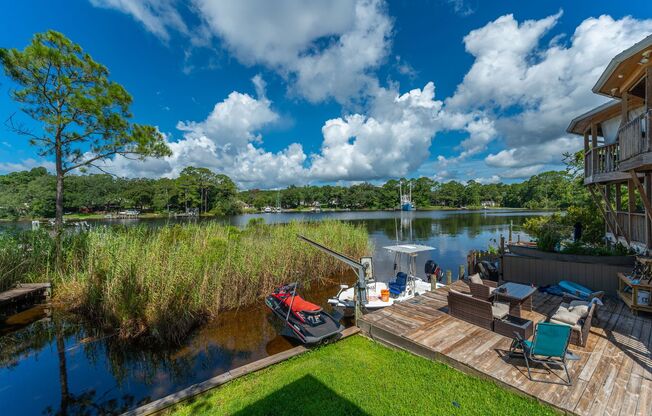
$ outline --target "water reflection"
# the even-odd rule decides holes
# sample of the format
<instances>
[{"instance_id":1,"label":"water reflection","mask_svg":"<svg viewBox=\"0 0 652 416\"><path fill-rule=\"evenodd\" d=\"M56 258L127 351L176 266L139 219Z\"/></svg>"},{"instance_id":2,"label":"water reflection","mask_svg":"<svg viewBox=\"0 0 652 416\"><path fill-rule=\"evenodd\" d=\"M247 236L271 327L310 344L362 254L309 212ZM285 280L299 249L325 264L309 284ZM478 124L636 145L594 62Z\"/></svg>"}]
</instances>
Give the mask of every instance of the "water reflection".
<instances>
[{"instance_id":1,"label":"water reflection","mask_svg":"<svg viewBox=\"0 0 652 416\"><path fill-rule=\"evenodd\" d=\"M179 347L163 349L124 343L111 333L104 332L78 317L46 306L39 306L10 317L0 328L0 401L3 415L56 414L112 414L119 413L253 361L293 347L293 342L279 335L281 327L262 304L225 312L216 319L200 327ZM412 241L433 246L436 250L418 259L419 272L427 259L432 257L445 269L456 270L465 260L468 249L485 248L502 234L507 235L510 223L514 223L514 239L518 235L525 237L519 226L534 213L509 211L465 212L350 212L342 213L245 215L218 220L244 226L251 218L262 217L268 222L285 222L298 219L309 220L335 218L366 226L374 246L374 271L384 279L391 279L393 272L393 257L381 247L400 241ZM353 282L351 274L334 278L328 286L304 288L303 294L308 300L325 305L327 298L336 292L338 284ZM128 222L156 226L166 224L165 219ZM94 224L107 224L105 220Z\"/></svg>"}]
</instances>

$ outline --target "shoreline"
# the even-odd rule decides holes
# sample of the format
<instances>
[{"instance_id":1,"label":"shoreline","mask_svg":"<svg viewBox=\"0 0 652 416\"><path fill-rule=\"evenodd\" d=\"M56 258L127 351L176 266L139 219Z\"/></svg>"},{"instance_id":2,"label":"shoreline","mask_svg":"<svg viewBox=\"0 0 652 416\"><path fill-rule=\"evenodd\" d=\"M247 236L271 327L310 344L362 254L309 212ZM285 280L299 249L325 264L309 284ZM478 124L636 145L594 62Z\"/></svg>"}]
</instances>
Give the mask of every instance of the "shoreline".
<instances>
[{"instance_id":1,"label":"shoreline","mask_svg":"<svg viewBox=\"0 0 652 416\"><path fill-rule=\"evenodd\" d=\"M536 209L507 207L463 207L429 206L406 212L459 211L467 212L478 211L507 211L554 212L560 210L545 208ZM309 214L347 212L403 212L397 209L350 209L324 208L318 212L307 209L284 209L279 213L284 214L300 213ZM232 215L224 215L203 214L191 217L180 215L175 216L167 213L161 213L151 212L132 217L130 219L153 219L176 218L220 218L232 216ZM74 221L93 220L100 220L121 219L117 217L107 217L107 214L69 214L64 216L64 220ZM52 218L40 217L22 217L16 219L0 218L0 223L21 222L37 221L46 222ZM265 213L258 210L244 210L242 213L233 215L273 214L277 214L277 212Z\"/></svg>"}]
</instances>

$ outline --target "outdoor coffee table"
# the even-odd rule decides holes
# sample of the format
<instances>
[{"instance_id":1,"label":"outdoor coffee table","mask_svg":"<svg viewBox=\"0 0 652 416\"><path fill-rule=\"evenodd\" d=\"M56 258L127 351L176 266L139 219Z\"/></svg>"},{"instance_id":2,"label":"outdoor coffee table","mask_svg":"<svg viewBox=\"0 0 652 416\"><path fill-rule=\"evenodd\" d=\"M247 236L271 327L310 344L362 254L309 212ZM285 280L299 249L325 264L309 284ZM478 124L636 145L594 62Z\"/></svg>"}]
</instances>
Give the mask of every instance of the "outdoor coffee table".
<instances>
[{"instance_id":1,"label":"outdoor coffee table","mask_svg":"<svg viewBox=\"0 0 652 416\"><path fill-rule=\"evenodd\" d=\"M504 300L510 303L509 314L511 315L519 317L521 316L521 310L524 309L528 311L532 311L532 295L537 291L536 287L512 282L507 282L497 288L493 293L496 300Z\"/></svg>"}]
</instances>

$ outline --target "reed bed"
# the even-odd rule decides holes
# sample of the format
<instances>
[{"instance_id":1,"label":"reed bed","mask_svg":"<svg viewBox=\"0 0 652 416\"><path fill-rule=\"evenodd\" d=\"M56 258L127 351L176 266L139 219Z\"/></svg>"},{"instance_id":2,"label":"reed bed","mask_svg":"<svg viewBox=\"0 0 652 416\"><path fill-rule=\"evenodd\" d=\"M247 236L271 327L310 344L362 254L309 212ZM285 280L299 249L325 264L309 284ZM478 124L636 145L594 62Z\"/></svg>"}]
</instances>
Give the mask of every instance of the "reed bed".
<instances>
[{"instance_id":1,"label":"reed bed","mask_svg":"<svg viewBox=\"0 0 652 416\"><path fill-rule=\"evenodd\" d=\"M0 292L10 289L19 283L28 283L36 281L47 281L47 276L56 255L54 240L45 231L36 231L34 232L6 232L0 233Z\"/></svg>"},{"instance_id":2,"label":"reed bed","mask_svg":"<svg viewBox=\"0 0 652 416\"><path fill-rule=\"evenodd\" d=\"M179 341L197 324L216 315L222 310L240 307L258 301L276 286L291 281L314 284L346 271L346 266L299 240L296 234L303 234L339 251L355 257L368 254L371 250L365 229L335 220L311 223L292 223L284 225L269 225L253 223L243 229L212 223L197 225L178 225L159 228L134 227L118 229L95 229L74 240L75 249L65 249L63 267L56 273L54 294L56 302L68 308L92 317L105 326L117 329L123 338L149 337L166 343Z\"/></svg>"}]
</instances>

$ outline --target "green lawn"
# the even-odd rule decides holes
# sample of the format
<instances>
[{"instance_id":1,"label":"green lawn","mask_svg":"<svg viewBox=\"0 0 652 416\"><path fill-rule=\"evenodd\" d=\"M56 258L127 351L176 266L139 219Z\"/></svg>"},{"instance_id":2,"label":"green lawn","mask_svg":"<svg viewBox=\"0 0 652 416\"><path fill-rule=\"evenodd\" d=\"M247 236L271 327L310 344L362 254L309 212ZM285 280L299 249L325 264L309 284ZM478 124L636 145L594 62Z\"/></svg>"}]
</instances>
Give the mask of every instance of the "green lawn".
<instances>
[{"instance_id":1,"label":"green lawn","mask_svg":"<svg viewBox=\"0 0 652 416\"><path fill-rule=\"evenodd\" d=\"M543 415L556 414L551 408L509 392L490 382L468 376L442 364L388 348L360 336L355 336L321 348L259 372L243 377L168 410L166 414L183 415L390 415Z\"/></svg>"}]
</instances>

